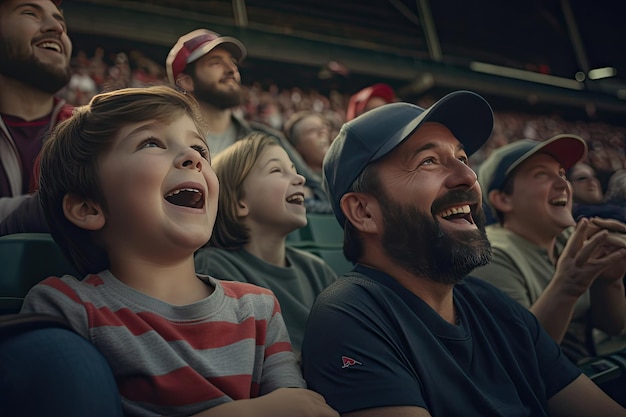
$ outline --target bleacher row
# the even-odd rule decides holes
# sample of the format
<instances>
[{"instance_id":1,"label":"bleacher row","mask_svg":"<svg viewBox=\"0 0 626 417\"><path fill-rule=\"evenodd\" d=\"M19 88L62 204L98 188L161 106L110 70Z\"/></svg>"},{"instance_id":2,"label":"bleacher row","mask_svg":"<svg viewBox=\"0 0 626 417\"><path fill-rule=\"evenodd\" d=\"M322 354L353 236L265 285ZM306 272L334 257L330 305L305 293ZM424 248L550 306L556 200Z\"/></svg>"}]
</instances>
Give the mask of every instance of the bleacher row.
<instances>
[{"instance_id":1,"label":"bleacher row","mask_svg":"<svg viewBox=\"0 0 626 417\"><path fill-rule=\"evenodd\" d=\"M69 274L79 276L74 267L64 256L50 234L40 233L23 233L4 236L0 237L0 264L2 268L0 275L0 314L14 313L18 312L25 296L32 286L49 276ZM333 215L317 215L309 214L307 226L294 232L288 236L287 244L315 254L321 257L339 274L346 272L352 268L352 264L345 259L342 249L343 241L343 230L338 224Z\"/></svg>"}]
</instances>

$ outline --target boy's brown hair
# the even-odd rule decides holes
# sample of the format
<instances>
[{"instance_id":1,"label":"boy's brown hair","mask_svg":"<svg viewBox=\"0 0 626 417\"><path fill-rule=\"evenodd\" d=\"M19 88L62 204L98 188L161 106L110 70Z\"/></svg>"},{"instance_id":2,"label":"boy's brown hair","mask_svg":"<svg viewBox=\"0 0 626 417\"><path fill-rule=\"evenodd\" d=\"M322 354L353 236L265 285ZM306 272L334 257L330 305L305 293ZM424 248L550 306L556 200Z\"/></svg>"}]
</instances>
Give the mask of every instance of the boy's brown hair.
<instances>
[{"instance_id":1,"label":"boy's brown hair","mask_svg":"<svg viewBox=\"0 0 626 417\"><path fill-rule=\"evenodd\" d=\"M218 205L218 212L214 230L208 245L229 250L237 250L244 246L249 240L249 230L242 222L238 215L238 209L239 201L244 198L243 183L250 173L254 165L265 149L269 146L281 146L277 139L269 135L259 132L253 132L233 144L216 156L212 165L220 183L220 195Z\"/></svg>"},{"instance_id":2,"label":"boy's brown hair","mask_svg":"<svg viewBox=\"0 0 626 417\"><path fill-rule=\"evenodd\" d=\"M64 213L63 202L65 195L71 194L99 205L106 215L107 206L102 189L99 168L101 158L109 150L121 128L134 123L151 120L167 123L183 115L191 117L202 136L206 130L195 99L166 86L154 86L143 88L126 88L96 95L87 105L77 108L71 118L57 125L51 136L43 145L41 155L39 195L51 234L64 253L74 264L81 274L96 273L109 268L109 259L103 247L97 241L97 233L79 228L67 219Z\"/></svg>"}]
</instances>

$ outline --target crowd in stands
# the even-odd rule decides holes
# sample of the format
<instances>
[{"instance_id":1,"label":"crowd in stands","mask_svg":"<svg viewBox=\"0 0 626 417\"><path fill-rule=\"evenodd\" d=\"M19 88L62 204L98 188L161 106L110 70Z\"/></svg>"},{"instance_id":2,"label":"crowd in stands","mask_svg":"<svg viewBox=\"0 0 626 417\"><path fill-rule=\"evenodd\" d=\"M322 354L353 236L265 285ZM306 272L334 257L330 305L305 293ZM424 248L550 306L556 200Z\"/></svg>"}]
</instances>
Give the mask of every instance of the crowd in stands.
<instances>
[{"instance_id":1,"label":"crowd in stands","mask_svg":"<svg viewBox=\"0 0 626 417\"><path fill-rule=\"evenodd\" d=\"M575 134L585 139L589 147L588 160L597 171L605 191L610 173L626 168L625 144L626 140L626 126L610 125L602 122L572 121L551 115L537 115L506 111L499 111L495 108L494 132L483 148L471 158L476 167L495 149L506 144L513 138L522 138L542 140L563 132ZM108 59L103 48L97 48L91 57L84 50L78 51L72 61L72 78L69 84L60 94L71 104L86 104L91 97L98 92L126 86L135 87L166 83L165 71L163 65L152 60L137 50L114 53ZM244 119L265 124L281 131L287 120L297 111L310 110L324 114L328 120L331 138L335 137L339 129L346 119L346 111L352 92L340 92L333 89L327 96L315 90L306 90L296 87L280 89L276 84L266 86L253 80L242 80L243 103L236 112ZM435 101L432 97L424 97L415 103L426 109Z\"/></svg>"}]
</instances>

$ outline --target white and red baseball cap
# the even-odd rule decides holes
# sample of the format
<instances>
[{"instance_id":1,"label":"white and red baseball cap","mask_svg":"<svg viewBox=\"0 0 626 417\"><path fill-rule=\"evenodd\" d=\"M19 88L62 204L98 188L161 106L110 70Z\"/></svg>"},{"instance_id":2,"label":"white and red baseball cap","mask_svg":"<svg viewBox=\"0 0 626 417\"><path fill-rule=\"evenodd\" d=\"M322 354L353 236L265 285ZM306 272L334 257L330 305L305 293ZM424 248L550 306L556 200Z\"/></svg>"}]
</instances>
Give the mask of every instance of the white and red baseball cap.
<instances>
[{"instance_id":1,"label":"white and red baseball cap","mask_svg":"<svg viewBox=\"0 0 626 417\"><path fill-rule=\"evenodd\" d=\"M169 53L166 59L166 69L169 82L174 84L179 74L184 71L187 65L203 56L218 46L225 48L240 62L244 59L247 53L245 46L238 40L232 37L222 36L219 34L206 29L197 29L180 37Z\"/></svg>"}]
</instances>

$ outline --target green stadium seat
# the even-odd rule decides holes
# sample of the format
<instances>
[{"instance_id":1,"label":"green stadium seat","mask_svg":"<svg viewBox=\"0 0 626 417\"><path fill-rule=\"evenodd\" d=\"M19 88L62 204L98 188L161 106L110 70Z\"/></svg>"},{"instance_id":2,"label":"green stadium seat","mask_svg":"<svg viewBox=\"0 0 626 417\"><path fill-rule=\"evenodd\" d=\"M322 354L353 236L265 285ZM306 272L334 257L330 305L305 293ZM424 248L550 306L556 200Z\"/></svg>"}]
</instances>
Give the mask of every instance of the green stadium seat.
<instances>
[{"instance_id":1,"label":"green stadium seat","mask_svg":"<svg viewBox=\"0 0 626 417\"><path fill-rule=\"evenodd\" d=\"M311 242L316 247L320 247L339 248L343 247L344 231L337 221L334 215L330 214L307 214L308 223L305 227L300 229L300 240L303 242Z\"/></svg>"},{"instance_id":2,"label":"green stadium seat","mask_svg":"<svg viewBox=\"0 0 626 417\"><path fill-rule=\"evenodd\" d=\"M4 236L0 237L0 314L4 314L18 312L21 307L24 298L30 288L42 280L53 275L60 276L66 274L78 275L74 266L65 258L60 249L49 233L23 233Z\"/></svg>"},{"instance_id":3,"label":"green stadium seat","mask_svg":"<svg viewBox=\"0 0 626 417\"><path fill-rule=\"evenodd\" d=\"M341 275L348 272L352 270L354 266L351 262L346 259L343 253L343 249L339 248L334 249L326 248L310 248L309 251L323 259L338 275Z\"/></svg>"}]
</instances>

